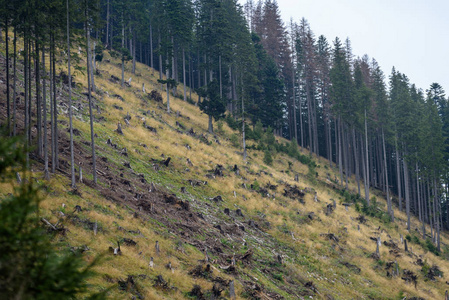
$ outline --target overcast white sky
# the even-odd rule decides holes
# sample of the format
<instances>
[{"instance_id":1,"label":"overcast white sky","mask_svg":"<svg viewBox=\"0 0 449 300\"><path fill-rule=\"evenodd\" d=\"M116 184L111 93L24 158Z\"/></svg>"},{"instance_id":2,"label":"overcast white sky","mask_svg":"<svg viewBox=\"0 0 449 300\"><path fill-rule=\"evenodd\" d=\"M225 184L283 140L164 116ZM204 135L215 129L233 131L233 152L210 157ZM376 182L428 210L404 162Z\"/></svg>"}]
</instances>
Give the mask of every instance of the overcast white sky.
<instances>
[{"instance_id":1,"label":"overcast white sky","mask_svg":"<svg viewBox=\"0 0 449 300\"><path fill-rule=\"evenodd\" d=\"M284 23L288 24L291 18L298 23L303 16L309 21L313 31L317 37L322 34L331 42L338 36L343 42L348 36L351 41L354 55L361 56L368 54L370 58L376 59L387 77L391 74L392 67L408 76L411 82L424 90L428 89L432 82L439 82L449 96L449 0L443 0L282 0L277 0ZM247 0L238 0L243 5Z\"/></svg>"}]
</instances>

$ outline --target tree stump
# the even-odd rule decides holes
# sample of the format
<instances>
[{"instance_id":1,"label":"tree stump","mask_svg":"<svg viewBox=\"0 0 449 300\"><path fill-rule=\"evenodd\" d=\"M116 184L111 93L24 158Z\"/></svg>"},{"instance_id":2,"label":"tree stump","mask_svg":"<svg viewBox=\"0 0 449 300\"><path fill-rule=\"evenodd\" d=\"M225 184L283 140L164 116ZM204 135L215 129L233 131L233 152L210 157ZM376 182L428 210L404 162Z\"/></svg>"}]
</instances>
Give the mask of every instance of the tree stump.
<instances>
[{"instance_id":1,"label":"tree stump","mask_svg":"<svg viewBox=\"0 0 449 300\"><path fill-rule=\"evenodd\" d=\"M168 167L171 159L171 157L169 157L162 163L167 167Z\"/></svg>"},{"instance_id":2,"label":"tree stump","mask_svg":"<svg viewBox=\"0 0 449 300\"><path fill-rule=\"evenodd\" d=\"M18 184L21 184L22 182L21 176L20 176L19 172L16 172L16 179Z\"/></svg>"},{"instance_id":3,"label":"tree stump","mask_svg":"<svg viewBox=\"0 0 449 300\"><path fill-rule=\"evenodd\" d=\"M404 248L405 252L408 252L407 240L405 238L404 243Z\"/></svg>"},{"instance_id":4,"label":"tree stump","mask_svg":"<svg viewBox=\"0 0 449 300\"><path fill-rule=\"evenodd\" d=\"M79 167L79 182L82 183L83 181L83 174L81 164Z\"/></svg>"},{"instance_id":5,"label":"tree stump","mask_svg":"<svg viewBox=\"0 0 449 300\"><path fill-rule=\"evenodd\" d=\"M229 284L230 292L229 290L230 298L230 299L235 300L236 298L234 283L234 280L232 280L232 282L231 280Z\"/></svg>"},{"instance_id":6,"label":"tree stump","mask_svg":"<svg viewBox=\"0 0 449 300\"><path fill-rule=\"evenodd\" d=\"M120 121L117 125L117 127L116 132L121 135L123 135L122 126L121 128L121 124Z\"/></svg>"},{"instance_id":7,"label":"tree stump","mask_svg":"<svg viewBox=\"0 0 449 300\"><path fill-rule=\"evenodd\" d=\"M95 221L94 228L93 229L95 237L97 235L97 231L98 227L97 221Z\"/></svg>"},{"instance_id":8,"label":"tree stump","mask_svg":"<svg viewBox=\"0 0 449 300\"><path fill-rule=\"evenodd\" d=\"M149 267L152 268L154 267L154 264L153 257L150 257Z\"/></svg>"},{"instance_id":9,"label":"tree stump","mask_svg":"<svg viewBox=\"0 0 449 300\"><path fill-rule=\"evenodd\" d=\"M159 255L160 253L160 248L159 243L160 242L156 241L155 248L156 254Z\"/></svg>"},{"instance_id":10,"label":"tree stump","mask_svg":"<svg viewBox=\"0 0 449 300\"><path fill-rule=\"evenodd\" d=\"M145 88L145 84L143 82L142 85L142 92L145 93L146 92Z\"/></svg>"},{"instance_id":11,"label":"tree stump","mask_svg":"<svg viewBox=\"0 0 449 300\"><path fill-rule=\"evenodd\" d=\"M295 182L299 182L299 175L297 174L295 174L294 180Z\"/></svg>"}]
</instances>

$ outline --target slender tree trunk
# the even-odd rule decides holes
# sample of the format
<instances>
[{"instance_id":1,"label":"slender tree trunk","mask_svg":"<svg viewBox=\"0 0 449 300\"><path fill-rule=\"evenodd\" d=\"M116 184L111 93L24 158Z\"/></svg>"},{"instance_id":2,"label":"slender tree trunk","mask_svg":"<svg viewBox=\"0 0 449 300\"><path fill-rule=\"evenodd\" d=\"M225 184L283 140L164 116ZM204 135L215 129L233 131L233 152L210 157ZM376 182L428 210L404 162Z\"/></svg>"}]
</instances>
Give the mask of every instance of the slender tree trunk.
<instances>
[{"instance_id":1,"label":"slender tree trunk","mask_svg":"<svg viewBox=\"0 0 449 300\"><path fill-rule=\"evenodd\" d=\"M386 184L387 203L388 207L388 211L392 222L394 222L394 214L391 200L390 196L389 187L388 175L387 160L386 150L385 143L384 130L382 126L382 143L383 147L384 163L385 180Z\"/></svg>"},{"instance_id":2,"label":"slender tree trunk","mask_svg":"<svg viewBox=\"0 0 449 300\"><path fill-rule=\"evenodd\" d=\"M28 167L29 159L29 153L28 149L29 145L28 128L30 122L28 116L28 91L29 93L28 86L28 39L25 35L24 40L24 73L24 126L25 143L26 153L26 157L27 165Z\"/></svg>"},{"instance_id":3,"label":"slender tree trunk","mask_svg":"<svg viewBox=\"0 0 449 300\"><path fill-rule=\"evenodd\" d=\"M5 19L5 43L6 61L5 59L6 65L6 95L7 115L7 129L10 136L12 135L10 105L10 88L9 79L10 81L9 74L9 64L10 66L9 57L9 51L8 20L8 16L7 16L3 19Z\"/></svg>"},{"instance_id":4,"label":"slender tree trunk","mask_svg":"<svg viewBox=\"0 0 449 300\"><path fill-rule=\"evenodd\" d=\"M368 146L369 148L368 141L367 121L367 113L365 108L364 116L365 130L365 141L366 147L365 145L366 157L366 168L365 187L365 199L367 203L368 207L370 205L369 192L369 159Z\"/></svg>"},{"instance_id":5,"label":"slender tree trunk","mask_svg":"<svg viewBox=\"0 0 449 300\"><path fill-rule=\"evenodd\" d=\"M189 86L189 97L191 101L192 99L192 91L194 83L193 78L192 63L191 54L189 54Z\"/></svg>"},{"instance_id":6,"label":"slender tree trunk","mask_svg":"<svg viewBox=\"0 0 449 300\"><path fill-rule=\"evenodd\" d=\"M53 86L55 83L53 80L53 56L52 41L50 41L49 56L49 62L50 64L49 69L50 67L49 71L50 79L49 77L50 89L49 93L50 95L50 122L51 138L50 145L51 163L52 167L51 168L51 172L55 174L55 152L54 148L55 144L54 142L55 138L54 125L54 119L53 92ZM52 40L52 33L50 36L50 40Z\"/></svg>"},{"instance_id":7,"label":"slender tree trunk","mask_svg":"<svg viewBox=\"0 0 449 300\"><path fill-rule=\"evenodd\" d=\"M182 54L183 74L183 93L184 101L187 101L186 86L186 72L185 55L185 50L183 46L182 50Z\"/></svg>"},{"instance_id":8,"label":"slender tree trunk","mask_svg":"<svg viewBox=\"0 0 449 300\"><path fill-rule=\"evenodd\" d=\"M332 123L330 117L328 120L328 136L329 144L328 142L329 152L329 162L331 169L333 165L332 163L333 161L332 137Z\"/></svg>"},{"instance_id":9,"label":"slender tree trunk","mask_svg":"<svg viewBox=\"0 0 449 300\"><path fill-rule=\"evenodd\" d=\"M431 198L430 189L431 189L430 184L430 177L428 177L427 180L427 199L428 201L427 206L429 221L429 223L431 231L431 238L433 242L433 221L432 204L433 202Z\"/></svg>"},{"instance_id":10,"label":"slender tree trunk","mask_svg":"<svg viewBox=\"0 0 449 300\"><path fill-rule=\"evenodd\" d=\"M298 99L299 108L300 126L301 145L302 148L304 148L304 139L303 124L302 107L302 99L300 93L299 96L299 101Z\"/></svg>"},{"instance_id":11,"label":"slender tree trunk","mask_svg":"<svg viewBox=\"0 0 449 300\"><path fill-rule=\"evenodd\" d=\"M219 84L220 96L221 100L223 97L222 80L222 62L221 55L219 55Z\"/></svg>"},{"instance_id":12,"label":"slender tree trunk","mask_svg":"<svg viewBox=\"0 0 449 300\"><path fill-rule=\"evenodd\" d=\"M42 114L41 105L40 82L40 72L39 49L39 45L37 41L35 43L35 51L34 55L35 63L35 80L36 100L36 104L37 126L37 156L42 157L43 148L42 141Z\"/></svg>"},{"instance_id":13,"label":"slender tree trunk","mask_svg":"<svg viewBox=\"0 0 449 300\"><path fill-rule=\"evenodd\" d=\"M16 96L17 98L16 89L16 84L17 78L16 73L17 65L16 67L17 55L17 44L16 27L14 27L14 31L13 50L14 54L13 61L13 125L12 132L13 136L16 136L16 128L17 124L16 115Z\"/></svg>"},{"instance_id":14,"label":"slender tree trunk","mask_svg":"<svg viewBox=\"0 0 449 300\"><path fill-rule=\"evenodd\" d=\"M172 35L171 40L173 47L171 58L171 65L172 69L171 74L172 76L170 77L176 81L177 81L176 65L175 61L176 51L177 53L175 46L174 38ZM172 92L174 97L176 97L177 91L176 85L175 85L171 88L173 89Z\"/></svg>"},{"instance_id":15,"label":"slender tree trunk","mask_svg":"<svg viewBox=\"0 0 449 300\"><path fill-rule=\"evenodd\" d=\"M409 184L409 180L408 165L406 159L406 153L404 153L403 158L404 156L403 162L404 180L405 198L406 204L407 224L407 230L409 231L411 230L410 221L410 203Z\"/></svg>"},{"instance_id":16,"label":"slender tree trunk","mask_svg":"<svg viewBox=\"0 0 449 300\"><path fill-rule=\"evenodd\" d=\"M397 180L398 194L399 210L402 211L402 189L401 174L400 169L399 154L398 141L398 137L396 133L395 138L395 142L396 160L396 166Z\"/></svg>"},{"instance_id":17,"label":"slender tree trunk","mask_svg":"<svg viewBox=\"0 0 449 300\"><path fill-rule=\"evenodd\" d=\"M342 149L342 134L341 129L342 131L341 120L341 116L339 116L338 121L338 158L340 177L340 184L343 188L343 168Z\"/></svg>"},{"instance_id":18,"label":"slender tree trunk","mask_svg":"<svg viewBox=\"0 0 449 300\"><path fill-rule=\"evenodd\" d=\"M159 52L159 79L162 80L163 78L163 68L162 59L162 55L161 46L162 48L161 41L161 35L160 30L158 34ZM162 83L161 85L161 91L162 89Z\"/></svg>"},{"instance_id":19,"label":"slender tree trunk","mask_svg":"<svg viewBox=\"0 0 449 300\"><path fill-rule=\"evenodd\" d=\"M433 218L434 230L434 234L433 241L435 245L437 243L437 239L438 223L437 213L436 209L437 195L436 182L435 175L434 173L433 184Z\"/></svg>"},{"instance_id":20,"label":"slender tree trunk","mask_svg":"<svg viewBox=\"0 0 449 300\"><path fill-rule=\"evenodd\" d=\"M92 101L90 83L90 64L91 60L90 53L89 48L90 50L90 29L87 23L85 25L87 42L88 62L87 66L88 80L88 92L89 108L90 124L91 138L92 160L92 168L94 185L98 184L97 183L96 164L95 143L95 137L93 123ZM87 11L86 10L86 19L88 15Z\"/></svg>"},{"instance_id":21,"label":"slender tree trunk","mask_svg":"<svg viewBox=\"0 0 449 300\"><path fill-rule=\"evenodd\" d=\"M110 49L110 45L108 44L109 40L109 22L110 16L109 12L110 14L109 7L110 9L109 4L109 0L107 0L107 7L106 24L106 36L105 40L106 48Z\"/></svg>"},{"instance_id":22,"label":"slender tree trunk","mask_svg":"<svg viewBox=\"0 0 449 300\"><path fill-rule=\"evenodd\" d=\"M309 146L309 151L311 155L313 151L312 136L312 132L311 113L311 100L309 83L307 81L306 83L306 87L307 107L308 128ZM341 129L341 117L340 119L340 131Z\"/></svg>"},{"instance_id":23,"label":"slender tree trunk","mask_svg":"<svg viewBox=\"0 0 449 300\"><path fill-rule=\"evenodd\" d=\"M415 164L416 180L416 191L417 191L416 195L418 207L419 222L420 220L422 223L423 219L421 209L420 189L419 184L419 174L418 163L416 160Z\"/></svg>"},{"instance_id":24,"label":"slender tree trunk","mask_svg":"<svg viewBox=\"0 0 449 300\"><path fill-rule=\"evenodd\" d=\"M361 152L362 170L362 175L364 183L365 196L366 198L366 187L367 189L366 182L366 167L365 158L364 151L365 153L363 138L362 134L360 134L360 148Z\"/></svg>"},{"instance_id":25,"label":"slender tree trunk","mask_svg":"<svg viewBox=\"0 0 449 300\"><path fill-rule=\"evenodd\" d=\"M42 75L43 85L43 113L44 135L43 140L44 162L44 176L45 180L49 180L50 178L48 166L48 148L47 115L47 111L46 90L46 79L45 58L45 47L43 47L42 50L42 71L43 77Z\"/></svg>"},{"instance_id":26,"label":"slender tree trunk","mask_svg":"<svg viewBox=\"0 0 449 300\"><path fill-rule=\"evenodd\" d=\"M30 39L28 42L28 69L27 73L28 77L28 115L29 125L27 128L28 141L29 145L32 145L32 121L33 123L32 116L32 72L31 68L32 60L32 52L33 54L32 47L32 42Z\"/></svg>"},{"instance_id":27,"label":"slender tree trunk","mask_svg":"<svg viewBox=\"0 0 449 300\"><path fill-rule=\"evenodd\" d=\"M242 84L242 92L241 96L242 112L242 130L243 148L243 161L246 162L247 158L246 142L245 133L245 115L244 106L243 89L243 81Z\"/></svg>"},{"instance_id":28,"label":"slender tree trunk","mask_svg":"<svg viewBox=\"0 0 449 300\"><path fill-rule=\"evenodd\" d=\"M348 166L349 156L348 146L349 142L347 140L347 136L345 128L345 127L342 123L342 133L343 141L342 139L343 147L343 154L345 173L345 185L346 189L349 189L348 184L348 178L350 175L350 171Z\"/></svg>"},{"instance_id":29,"label":"slender tree trunk","mask_svg":"<svg viewBox=\"0 0 449 300\"><path fill-rule=\"evenodd\" d=\"M124 54L122 53L122 57L121 72L121 87L124 87L124 77L125 59ZM125 24L124 26L123 12L122 14L122 51L125 47Z\"/></svg>"},{"instance_id":30,"label":"slender tree trunk","mask_svg":"<svg viewBox=\"0 0 449 300\"><path fill-rule=\"evenodd\" d=\"M152 26L150 23L150 66L152 70L152 75L154 71L154 67L153 62L154 62L153 55L153 33Z\"/></svg>"},{"instance_id":31,"label":"slender tree trunk","mask_svg":"<svg viewBox=\"0 0 449 300\"><path fill-rule=\"evenodd\" d=\"M132 63L132 74L135 74L136 68L136 43L135 32L133 32L131 40L130 39L132 46L133 44L132 51L133 58Z\"/></svg>"},{"instance_id":32,"label":"slender tree trunk","mask_svg":"<svg viewBox=\"0 0 449 300\"><path fill-rule=\"evenodd\" d=\"M213 124L212 115L209 115L208 129L209 133L213 134Z\"/></svg>"},{"instance_id":33,"label":"slender tree trunk","mask_svg":"<svg viewBox=\"0 0 449 300\"><path fill-rule=\"evenodd\" d=\"M167 82L166 86L167 100L167 113L170 113L170 98L169 91L170 87L169 89L169 85ZM166 79L170 78L169 77L169 70L170 69L166 68ZM168 66L168 62L167 60L167 64Z\"/></svg>"},{"instance_id":34,"label":"slender tree trunk","mask_svg":"<svg viewBox=\"0 0 449 300\"><path fill-rule=\"evenodd\" d=\"M53 71L52 73L53 77L53 103L54 123L53 127L54 125L53 131L54 129L54 168L59 168L59 144L58 123L57 99L56 86L56 53L54 35L53 33L52 37L53 57L53 65L52 63ZM52 165L52 168L53 172L55 171Z\"/></svg>"},{"instance_id":35,"label":"slender tree trunk","mask_svg":"<svg viewBox=\"0 0 449 300\"><path fill-rule=\"evenodd\" d=\"M358 189L358 193L361 197L360 179L359 173L360 175L359 166L359 156L357 148L356 136L355 132L355 128L353 128L352 131L352 135L354 148L355 166L355 172Z\"/></svg>"},{"instance_id":36,"label":"slender tree trunk","mask_svg":"<svg viewBox=\"0 0 449 300\"><path fill-rule=\"evenodd\" d=\"M293 109L293 113L294 131L294 138L296 143L298 143L297 123L296 108L296 99L295 84L296 80L295 75L295 69L293 66L292 71L292 85Z\"/></svg>"},{"instance_id":37,"label":"slender tree trunk","mask_svg":"<svg viewBox=\"0 0 449 300\"><path fill-rule=\"evenodd\" d=\"M72 86L71 73L71 64L70 31L70 25L69 4L69 0L66 0L67 18L67 50L68 56L67 54L68 62L68 77L69 85L68 83L69 93L69 122L70 144L70 152L71 174L71 187L74 188L76 187L75 175L74 156L73 133L73 124L72 120L73 116L72 107L72 89L71 84ZM87 50L90 51L90 49ZM109 1L108 4L109 6Z\"/></svg>"},{"instance_id":38,"label":"slender tree trunk","mask_svg":"<svg viewBox=\"0 0 449 300\"><path fill-rule=\"evenodd\" d=\"M97 69L96 62L96 44L98 39L93 41L92 56L92 62L93 60L92 67L93 72L92 77L94 78L94 75ZM96 89L94 80L93 78L92 82L94 87L93 90L95 91ZM97 30L97 34L98 36L98 32Z\"/></svg>"},{"instance_id":39,"label":"slender tree trunk","mask_svg":"<svg viewBox=\"0 0 449 300\"><path fill-rule=\"evenodd\" d=\"M89 48L90 54L90 61L89 59L90 67L91 87L91 92L96 92L95 80L94 79L95 61L95 41L91 44L93 44L92 50L91 48Z\"/></svg>"}]
</instances>

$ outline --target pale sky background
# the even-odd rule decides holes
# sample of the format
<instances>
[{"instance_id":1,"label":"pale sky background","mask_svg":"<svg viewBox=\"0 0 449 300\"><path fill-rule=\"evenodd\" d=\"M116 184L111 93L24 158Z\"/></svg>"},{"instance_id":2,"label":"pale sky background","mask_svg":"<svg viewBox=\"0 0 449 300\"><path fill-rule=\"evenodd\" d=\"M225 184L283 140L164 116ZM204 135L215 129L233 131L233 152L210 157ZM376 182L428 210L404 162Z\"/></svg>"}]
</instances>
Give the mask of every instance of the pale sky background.
<instances>
[{"instance_id":1,"label":"pale sky background","mask_svg":"<svg viewBox=\"0 0 449 300\"><path fill-rule=\"evenodd\" d=\"M277 0L284 24L289 24L291 18L298 23L303 16L308 20L316 37L323 34L331 44L337 35L343 42L348 36L351 41L354 56L361 56L367 53L370 58L375 58L378 62L385 74L387 83L393 66L408 77L411 83L415 83L417 87L426 90L432 82L439 82L449 96L449 0L295 0ZM247 0L238 0L243 5Z\"/></svg>"}]
</instances>

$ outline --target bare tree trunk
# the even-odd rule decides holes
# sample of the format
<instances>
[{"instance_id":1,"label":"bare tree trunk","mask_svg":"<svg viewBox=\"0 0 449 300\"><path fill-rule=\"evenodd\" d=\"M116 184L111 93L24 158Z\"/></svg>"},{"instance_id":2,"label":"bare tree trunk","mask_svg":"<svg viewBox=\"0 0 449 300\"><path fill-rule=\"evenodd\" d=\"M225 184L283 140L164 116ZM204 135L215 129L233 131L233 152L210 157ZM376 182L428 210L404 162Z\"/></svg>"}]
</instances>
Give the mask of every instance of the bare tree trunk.
<instances>
[{"instance_id":1,"label":"bare tree trunk","mask_svg":"<svg viewBox=\"0 0 449 300\"><path fill-rule=\"evenodd\" d=\"M364 184L365 196L365 200L366 198L366 191L367 187L366 180L366 173L367 175L366 168L365 158L364 151L365 153L363 138L362 134L361 133L360 140L361 157L362 165L362 172Z\"/></svg>"},{"instance_id":2,"label":"bare tree trunk","mask_svg":"<svg viewBox=\"0 0 449 300\"><path fill-rule=\"evenodd\" d=\"M397 180L398 194L399 210L402 211L402 186L401 177L400 166L399 157L398 138L397 134L396 132L395 138L395 142L396 160L396 166Z\"/></svg>"},{"instance_id":3,"label":"bare tree trunk","mask_svg":"<svg viewBox=\"0 0 449 300\"><path fill-rule=\"evenodd\" d=\"M70 29L69 6L69 0L66 0L67 16L67 41L68 75L68 79L69 85L68 83L69 93L69 121L70 143L70 152L71 174L71 187L74 188L76 187L75 175L74 158L73 134L73 124L72 120L73 116L72 107L72 89L71 84L72 86L71 75L71 62L70 33ZM109 1L108 4L109 6Z\"/></svg>"},{"instance_id":4,"label":"bare tree trunk","mask_svg":"<svg viewBox=\"0 0 449 300\"><path fill-rule=\"evenodd\" d=\"M14 54L13 63L13 109L13 125L12 132L13 136L16 136L16 96L17 98L16 89L16 83L17 79L16 72L17 51L17 44L16 27L14 27L14 31L13 50Z\"/></svg>"},{"instance_id":5,"label":"bare tree trunk","mask_svg":"<svg viewBox=\"0 0 449 300\"><path fill-rule=\"evenodd\" d=\"M93 44L92 56L93 62L93 68L94 74L97 68L96 63L96 42L98 41L94 41ZM94 90L96 89L94 86ZM97 33L98 35L98 30ZM94 79L93 82L94 84Z\"/></svg>"},{"instance_id":6,"label":"bare tree trunk","mask_svg":"<svg viewBox=\"0 0 449 300\"><path fill-rule=\"evenodd\" d=\"M355 128L353 128L352 131L352 135L354 148L355 166L355 172L358 189L358 193L361 197L360 180L359 161L359 157L357 149L357 144L356 139Z\"/></svg>"},{"instance_id":7,"label":"bare tree trunk","mask_svg":"<svg viewBox=\"0 0 449 300\"><path fill-rule=\"evenodd\" d=\"M29 144L28 129L30 121L29 122L28 113L28 91L29 93L28 86L28 39L26 36L24 39L24 51L25 49L24 58L24 111L24 131L25 139L26 157L27 165L28 167L29 159L28 148Z\"/></svg>"},{"instance_id":8,"label":"bare tree trunk","mask_svg":"<svg viewBox=\"0 0 449 300\"><path fill-rule=\"evenodd\" d=\"M54 97L53 90L53 86L55 83L53 80L53 55L52 42L50 42L49 57L50 68L49 72L50 78L49 77L50 87L50 119L51 139L50 143L51 163L52 164L51 171L53 174L55 171L55 152L54 148L55 144L54 142L55 138L54 125L54 116L53 95ZM52 33L50 36L51 41L51 37Z\"/></svg>"},{"instance_id":9,"label":"bare tree trunk","mask_svg":"<svg viewBox=\"0 0 449 300\"><path fill-rule=\"evenodd\" d=\"M435 175L434 173L433 184L433 213L434 235L433 240L434 244L436 244L438 228L439 227L436 207L437 197L437 192Z\"/></svg>"},{"instance_id":10,"label":"bare tree trunk","mask_svg":"<svg viewBox=\"0 0 449 300\"><path fill-rule=\"evenodd\" d=\"M350 175L350 171L348 166L349 156L349 151L348 147L349 143L347 140L347 134L345 128L345 127L342 123L342 133L343 141L342 139L343 147L343 154L345 173L345 185L346 189L350 189L348 187L348 178Z\"/></svg>"},{"instance_id":11,"label":"bare tree trunk","mask_svg":"<svg viewBox=\"0 0 449 300\"><path fill-rule=\"evenodd\" d=\"M167 113L170 113L170 103L169 86L167 82L166 86L167 100ZM166 68L166 79L170 78L169 77L169 70L170 69ZM168 62L167 60L167 64L168 66Z\"/></svg>"},{"instance_id":12,"label":"bare tree trunk","mask_svg":"<svg viewBox=\"0 0 449 300\"><path fill-rule=\"evenodd\" d=\"M425 224L427 221L428 220L427 215L427 211L426 207L427 207L426 203L425 194L425 189L423 181L421 181L421 196L422 202L421 200L422 206L423 216L422 225L423 239L427 238L426 237L426 228Z\"/></svg>"},{"instance_id":13,"label":"bare tree trunk","mask_svg":"<svg viewBox=\"0 0 449 300\"><path fill-rule=\"evenodd\" d=\"M110 16L109 7L110 9L109 4L109 0L107 0L107 8L106 25L106 38L105 40L106 48L108 48L111 46L108 44L109 40L109 20Z\"/></svg>"},{"instance_id":14,"label":"bare tree trunk","mask_svg":"<svg viewBox=\"0 0 449 300\"><path fill-rule=\"evenodd\" d=\"M89 59L90 67L91 87L91 91L95 93L96 89L94 78L95 60L95 42L94 40L92 50L90 47L88 51L90 51L90 61Z\"/></svg>"},{"instance_id":15,"label":"bare tree trunk","mask_svg":"<svg viewBox=\"0 0 449 300\"><path fill-rule=\"evenodd\" d=\"M29 145L32 145L32 129L31 131L32 125L32 74L31 67L32 61L31 59L33 51L32 50L32 43L30 39L28 42L28 68L27 72L28 78L28 114L29 126L27 127L27 131L28 141Z\"/></svg>"},{"instance_id":16,"label":"bare tree trunk","mask_svg":"<svg viewBox=\"0 0 449 300\"><path fill-rule=\"evenodd\" d=\"M330 118L329 116L328 123L328 136L329 158L329 164L332 169L333 156L332 141L332 123Z\"/></svg>"},{"instance_id":17,"label":"bare tree trunk","mask_svg":"<svg viewBox=\"0 0 449 300\"><path fill-rule=\"evenodd\" d=\"M244 106L243 89L243 81L241 85L242 91L241 97L242 111L242 130L243 148L243 161L246 162L247 156L246 144L245 131L245 117Z\"/></svg>"},{"instance_id":18,"label":"bare tree trunk","mask_svg":"<svg viewBox=\"0 0 449 300\"><path fill-rule=\"evenodd\" d=\"M121 72L121 87L124 87L124 68L125 63L124 54L122 53L122 57ZM125 47L125 29L124 25L123 12L122 14L122 52Z\"/></svg>"},{"instance_id":19,"label":"bare tree trunk","mask_svg":"<svg viewBox=\"0 0 449 300\"><path fill-rule=\"evenodd\" d=\"M88 78L88 89L89 111L90 121L91 141L92 157L93 179L95 186L97 183L96 164L95 143L95 139L93 123L92 101L90 83L90 64L91 60L90 53L89 48L90 50L90 29L87 23L85 25L87 42L88 58L87 68ZM86 12L86 18L87 16L87 10Z\"/></svg>"},{"instance_id":20,"label":"bare tree trunk","mask_svg":"<svg viewBox=\"0 0 449 300\"><path fill-rule=\"evenodd\" d=\"M5 17L5 46L6 58L5 63L6 61L6 95L7 115L7 129L10 136L12 135L11 124L10 102L10 88L9 79L10 81L9 74L9 63L10 65L9 58L9 46L8 25L8 17L9 16Z\"/></svg>"},{"instance_id":21,"label":"bare tree trunk","mask_svg":"<svg viewBox=\"0 0 449 300\"><path fill-rule=\"evenodd\" d=\"M163 78L163 66L162 61L161 44L161 35L160 30L158 34L159 51L159 79L162 80ZM162 89L162 83L161 85L161 91Z\"/></svg>"},{"instance_id":22,"label":"bare tree trunk","mask_svg":"<svg viewBox=\"0 0 449 300\"><path fill-rule=\"evenodd\" d=\"M403 163L404 179L405 199L406 203L407 223L407 230L409 231L411 230L410 223L410 199L409 188L408 167L406 159L406 153L404 153L403 158L404 156Z\"/></svg>"},{"instance_id":23,"label":"bare tree trunk","mask_svg":"<svg viewBox=\"0 0 449 300\"><path fill-rule=\"evenodd\" d=\"M189 53L189 97L191 101L192 99L192 91L194 84L193 78L192 65L191 55Z\"/></svg>"},{"instance_id":24,"label":"bare tree trunk","mask_svg":"<svg viewBox=\"0 0 449 300\"><path fill-rule=\"evenodd\" d=\"M221 55L219 55L219 83L220 97L222 100L223 96L222 81L222 62Z\"/></svg>"},{"instance_id":25,"label":"bare tree trunk","mask_svg":"<svg viewBox=\"0 0 449 300\"><path fill-rule=\"evenodd\" d=\"M416 181L416 191L417 191L416 195L418 207L419 222L420 221L422 222L423 220L421 208L420 190L419 183L419 176L418 161L415 162Z\"/></svg>"},{"instance_id":26,"label":"bare tree trunk","mask_svg":"<svg viewBox=\"0 0 449 300\"><path fill-rule=\"evenodd\" d=\"M171 61L172 66L171 64L172 69L171 74L172 76L170 77L176 81L177 81L176 67L175 58L176 49L175 48L174 38L172 35L171 40L173 47ZM173 90L172 92L174 97L176 97L177 91L176 85L173 86ZM167 78L168 80L168 75Z\"/></svg>"},{"instance_id":27,"label":"bare tree trunk","mask_svg":"<svg viewBox=\"0 0 449 300\"><path fill-rule=\"evenodd\" d=\"M341 118L339 115L338 122L338 158L340 177L340 185L343 186L343 167L342 150L342 143L341 138L342 140L341 123Z\"/></svg>"},{"instance_id":28,"label":"bare tree trunk","mask_svg":"<svg viewBox=\"0 0 449 300\"><path fill-rule=\"evenodd\" d=\"M209 133L213 134L213 122L212 117L210 114L209 116L208 129Z\"/></svg>"},{"instance_id":29,"label":"bare tree trunk","mask_svg":"<svg viewBox=\"0 0 449 300\"><path fill-rule=\"evenodd\" d=\"M40 87L40 72L39 49L39 45L36 39L35 44L35 50L34 57L35 65L34 63L35 69L35 80L36 102L37 125L37 156L42 157L43 148L42 141L42 117Z\"/></svg>"},{"instance_id":30,"label":"bare tree trunk","mask_svg":"<svg viewBox=\"0 0 449 300\"><path fill-rule=\"evenodd\" d=\"M132 74L135 74L136 68L136 42L135 33L133 33L131 40L131 44L133 45L132 50L133 61L132 62Z\"/></svg>"},{"instance_id":31,"label":"bare tree trunk","mask_svg":"<svg viewBox=\"0 0 449 300\"><path fill-rule=\"evenodd\" d=\"M152 70L152 75L154 71L154 67L153 62L154 61L153 56L153 36L152 38L153 33L152 29L152 25L150 23L150 66Z\"/></svg>"},{"instance_id":32,"label":"bare tree trunk","mask_svg":"<svg viewBox=\"0 0 449 300\"><path fill-rule=\"evenodd\" d=\"M433 219L432 206L433 202L431 198L430 189L431 189L430 182L430 177L428 177L427 180L427 195L428 205L427 207L429 219L429 223L431 231L431 238L433 242Z\"/></svg>"},{"instance_id":33,"label":"bare tree trunk","mask_svg":"<svg viewBox=\"0 0 449 300\"><path fill-rule=\"evenodd\" d=\"M53 71L52 73L53 77L53 99L54 127L54 166L55 168L59 168L59 144L58 123L57 99L56 86L56 53L54 35L52 35L53 58L53 65L52 63ZM53 165L52 168L53 170Z\"/></svg>"},{"instance_id":34,"label":"bare tree trunk","mask_svg":"<svg viewBox=\"0 0 449 300\"><path fill-rule=\"evenodd\" d=\"M313 151L312 136L312 126L313 128L311 121L311 103L310 88L308 82L306 82L306 89L307 109L308 126L309 142L309 151L311 155ZM340 123L340 130L342 128ZM340 133L340 136L342 136L342 133ZM340 122L341 124L341 120L340 118Z\"/></svg>"},{"instance_id":35,"label":"bare tree trunk","mask_svg":"<svg viewBox=\"0 0 449 300\"><path fill-rule=\"evenodd\" d=\"M43 69L42 67L43 81L43 113L44 135L43 143L44 159L44 177L47 181L48 180L50 179L48 165L48 151L47 120L47 111L46 90L46 79L45 58L45 47L43 47L42 50L42 61Z\"/></svg>"},{"instance_id":36,"label":"bare tree trunk","mask_svg":"<svg viewBox=\"0 0 449 300\"><path fill-rule=\"evenodd\" d=\"M368 140L367 121L367 115L366 108L364 113L365 119L365 140L366 148L365 146L366 156L366 168L365 187L365 199L367 203L368 207L370 205L369 192L369 165Z\"/></svg>"},{"instance_id":37,"label":"bare tree trunk","mask_svg":"<svg viewBox=\"0 0 449 300\"><path fill-rule=\"evenodd\" d=\"M385 180L386 184L387 203L388 207L388 211L391 218L391 221L394 222L394 214L391 200L389 190L388 172L387 163L387 159L385 143L384 130L382 126L382 143L383 147L384 163Z\"/></svg>"},{"instance_id":38,"label":"bare tree trunk","mask_svg":"<svg viewBox=\"0 0 449 300\"><path fill-rule=\"evenodd\" d=\"M304 137L303 122L302 105L302 98L300 93L299 96L299 101L298 99L299 110L300 128L301 143L301 147L304 148Z\"/></svg>"},{"instance_id":39,"label":"bare tree trunk","mask_svg":"<svg viewBox=\"0 0 449 300\"><path fill-rule=\"evenodd\" d=\"M182 60L183 68L183 86L184 84L183 91L184 101L187 101L186 86L186 73L185 56L185 50L183 46L182 51L182 56L183 62Z\"/></svg>"},{"instance_id":40,"label":"bare tree trunk","mask_svg":"<svg viewBox=\"0 0 449 300\"><path fill-rule=\"evenodd\" d=\"M297 123L296 108L296 99L295 84L296 80L295 75L295 69L293 66L292 71L292 87L293 105L293 113L294 131L294 138L296 143L298 143Z\"/></svg>"}]
</instances>

